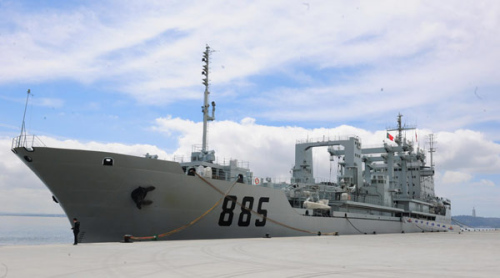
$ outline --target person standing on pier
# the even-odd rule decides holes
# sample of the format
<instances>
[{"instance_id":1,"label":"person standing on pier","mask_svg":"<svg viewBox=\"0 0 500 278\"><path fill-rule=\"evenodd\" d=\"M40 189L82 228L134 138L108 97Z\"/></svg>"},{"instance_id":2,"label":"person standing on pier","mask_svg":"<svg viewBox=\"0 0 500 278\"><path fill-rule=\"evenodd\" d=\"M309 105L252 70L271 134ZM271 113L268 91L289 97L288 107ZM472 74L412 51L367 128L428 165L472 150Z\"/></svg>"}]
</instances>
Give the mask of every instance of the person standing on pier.
<instances>
[{"instance_id":1,"label":"person standing on pier","mask_svg":"<svg viewBox=\"0 0 500 278\"><path fill-rule=\"evenodd\" d=\"M74 236L74 245L77 245L78 241L78 234L80 230L80 222L76 219L78 218L73 218L73 226L72 228Z\"/></svg>"}]
</instances>

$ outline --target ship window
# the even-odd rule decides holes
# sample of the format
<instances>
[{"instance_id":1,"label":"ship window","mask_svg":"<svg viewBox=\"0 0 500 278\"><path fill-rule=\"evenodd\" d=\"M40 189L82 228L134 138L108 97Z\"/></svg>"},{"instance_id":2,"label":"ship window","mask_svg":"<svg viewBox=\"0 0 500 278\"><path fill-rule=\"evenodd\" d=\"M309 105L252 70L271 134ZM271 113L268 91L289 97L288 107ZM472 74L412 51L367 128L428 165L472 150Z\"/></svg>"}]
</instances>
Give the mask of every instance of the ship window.
<instances>
[{"instance_id":1,"label":"ship window","mask_svg":"<svg viewBox=\"0 0 500 278\"><path fill-rule=\"evenodd\" d=\"M108 158L104 158L103 161L103 165L106 166L113 166L113 158L107 157Z\"/></svg>"}]
</instances>

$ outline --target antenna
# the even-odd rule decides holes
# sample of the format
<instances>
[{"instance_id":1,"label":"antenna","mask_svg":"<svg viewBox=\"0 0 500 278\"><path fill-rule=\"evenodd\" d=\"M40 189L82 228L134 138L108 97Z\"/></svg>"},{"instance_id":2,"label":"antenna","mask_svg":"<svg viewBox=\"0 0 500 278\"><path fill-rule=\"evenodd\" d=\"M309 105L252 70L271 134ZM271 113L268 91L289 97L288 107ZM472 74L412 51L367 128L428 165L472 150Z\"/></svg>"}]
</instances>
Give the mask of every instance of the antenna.
<instances>
[{"instance_id":1,"label":"antenna","mask_svg":"<svg viewBox=\"0 0 500 278\"><path fill-rule=\"evenodd\" d=\"M398 146L401 146L403 144L403 140L402 131L411 130L417 129L415 128L417 127L413 126L402 125L402 123L401 119L403 115L400 113L398 113L397 119L397 123L398 123L397 127L392 129L387 129L387 131L398 131L398 135L396 137L395 142L396 142Z\"/></svg>"},{"instance_id":2,"label":"antenna","mask_svg":"<svg viewBox=\"0 0 500 278\"><path fill-rule=\"evenodd\" d=\"M202 149L202 153L207 153L207 139L208 125L208 121L212 121L216 118L214 117L215 107L215 103L213 100L211 104L212 106L212 114L210 117L208 114L208 108L210 107L209 103L209 99L208 95L210 94L209 89L209 76L210 54L212 51L208 45L206 45L206 49L203 53L202 61L204 62L202 74L206 77L202 79L202 82L205 86L204 99L204 105L202 106L203 120L203 134Z\"/></svg>"},{"instance_id":3,"label":"antenna","mask_svg":"<svg viewBox=\"0 0 500 278\"><path fill-rule=\"evenodd\" d=\"M434 140L434 134L429 134L428 136L429 140L429 144L430 150L429 148L431 168L434 168L433 157L433 153L436 152L436 148L435 150L434 145L436 142Z\"/></svg>"},{"instance_id":4,"label":"antenna","mask_svg":"<svg viewBox=\"0 0 500 278\"><path fill-rule=\"evenodd\" d=\"M21 129L21 133L19 138L17 147L21 147L23 144L21 143L24 143L25 146L26 140L27 133L26 135L25 119L27 108L28 103L30 94L30 89L28 89L24 112L23 117L23 119Z\"/></svg>"}]
</instances>

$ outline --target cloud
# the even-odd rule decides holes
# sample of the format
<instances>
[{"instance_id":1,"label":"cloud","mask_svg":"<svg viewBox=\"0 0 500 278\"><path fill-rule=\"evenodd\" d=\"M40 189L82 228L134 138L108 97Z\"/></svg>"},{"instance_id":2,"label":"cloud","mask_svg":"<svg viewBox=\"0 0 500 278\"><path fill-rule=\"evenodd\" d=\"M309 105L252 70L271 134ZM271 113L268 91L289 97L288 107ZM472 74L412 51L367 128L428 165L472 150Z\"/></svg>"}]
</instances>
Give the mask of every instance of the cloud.
<instances>
[{"instance_id":1,"label":"cloud","mask_svg":"<svg viewBox=\"0 0 500 278\"><path fill-rule=\"evenodd\" d=\"M63 213L62 209L52 201L52 194L38 178L10 150L12 142L10 138L0 137L0 203L2 204L0 212L31 213ZM146 145L127 145L115 143L81 142L74 140L66 140L62 141L50 137L42 136L38 138L45 144L49 146L63 148L74 148L87 150L104 151L143 156L147 153L156 154L162 159L171 158L166 153L154 146Z\"/></svg>"},{"instance_id":2,"label":"cloud","mask_svg":"<svg viewBox=\"0 0 500 278\"><path fill-rule=\"evenodd\" d=\"M214 149L219 162L227 162L231 159L248 162L255 176L260 177L269 177L276 181L289 181L290 173L294 163L294 146L297 140L323 140L344 138L348 136L359 136L364 147L380 146L386 137L386 130L372 132L346 125L329 128L314 128L310 129L294 126L269 126L258 124L254 118L245 118L239 122L229 121L221 121L211 122L209 126L209 149ZM470 202L468 195L473 194L482 198L481 191L474 189L479 186L483 188L491 188L491 194L500 194L496 180L482 178L482 174L498 174L498 168L489 164L475 165L475 161L481 161L487 153L494 159L498 159L500 152L499 145L485 138L477 132L466 130L458 130L453 133L437 132L442 148L434 155L437 169L436 180L436 190L453 200L456 207L461 208L460 202ZM83 142L76 140L60 140L49 137L40 137L47 146L115 152L141 156L147 153L158 154L161 159L170 159L184 157L187 162L194 143L201 145L202 123L178 118L167 117L158 119L151 129L165 136L177 138L178 146L174 152L167 153L153 145L129 145L113 143ZM22 198L23 190L43 190L43 185L9 150L11 142L9 138L0 138L0 188L3 198ZM318 148L314 153L315 176L323 180L334 180L336 176L336 167L330 161L326 148ZM54 208L47 208L44 198L30 203L18 203L7 210L24 211L40 207L54 213ZM486 146L484 151L481 147L470 153L470 143L472 139L477 146ZM498 207L498 202L492 203L489 197L488 205L492 208ZM425 130L419 130L420 138L425 137Z\"/></svg>"},{"instance_id":3,"label":"cloud","mask_svg":"<svg viewBox=\"0 0 500 278\"><path fill-rule=\"evenodd\" d=\"M34 105L36 105L54 108L59 108L63 106L64 105L64 101L60 99L48 98L38 98L33 101Z\"/></svg>"},{"instance_id":4,"label":"cloud","mask_svg":"<svg viewBox=\"0 0 500 278\"><path fill-rule=\"evenodd\" d=\"M217 0L196 3L145 1L123 4L117 1L56 5L16 2L0 2L0 63L9 66L0 68L0 87L12 90L13 84L31 84L50 87L50 93L37 95L32 104L59 108L70 104L73 91L63 89L57 94L52 88L69 80L91 90L130 95L141 108L126 113L141 112L169 104L177 105L201 98L201 53L207 43L214 51L211 62L211 90L213 98L225 106L223 121L210 123L209 143L223 159L237 158L249 161L255 173L262 176L287 177L292 166L295 140L344 134L361 136L364 146L378 143L385 139L384 127L398 112L427 129L418 131L421 144L433 129L437 139L436 168L446 189L465 184L498 184L497 179L486 177L499 171L500 114L496 108L500 106L498 73L500 38L497 34L500 24L500 4L494 1L477 3L438 1L411 1L345 2L335 1L311 2L305 6L302 1L228 1ZM51 143L68 147L109 150L136 154L157 153L166 158L189 154L193 143L201 143L201 123L172 117L157 119L151 130L177 140L177 150L167 154L154 146L112 144L43 138ZM319 148L316 175L327 178L331 177L327 151ZM128 117L110 106L105 113L123 119ZM94 102L88 105L88 113L104 109ZM0 126L13 130L14 122L3 122ZM13 99L6 95L0 98L24 103L24 98ZM7 164L0 164L5 171L12 171ZM2 181L11 184L15 181L8 179Z\"/></svg>"},{"instance_id":5,"label":"cloud","mask_svg":"<svg viewBox=\"0 0 500 278\"><path fill-rule=\"evenodd\" d=\"M170 155L156 147L156 146L141 144L128 145L119 143L104 143L92 141L88 142L81 142L77 140L59 140L51 137L43 136L38 136L38 138L44 145L49 146L56 146L59 148L66 148L87 150L100 151L110 152L138 156L143 156L147 153L153 154L157 154L160 158L165 159L170 158Z\"/></svg>"},{"instance_id":6,"label":"cloud","mask_svg":"<svg viewBox=\"0 0 500 278\"><path fill-rule=\"evenodd\" d=\"M468 182L472 179L472 175L468 173L459 172L453 171L445 171L443 175L440 180L443 184L451 184L464 183Z\"/></svg>"},{"instance_id":7,"label":"cloud","mask_svg":"<svg viewBox=\"0 0 500 278\"><path fill-rule=\"evenodd\" d=\"M485 179L481 179L480 181L473 184L475 186L482 187L480 186L493 187L496 185L494 181L489 180Z\"/></svg>"},{"instance_id":8,"label":"cloud","mask_svg":"<svg viewBox=\"0 0 500 278\"><path fill-rule=\"evenodd\" d=\"M2 205L0 212L18 212L31 213L35 212L48 213L62 213L62 209L58 206L55 206L51 199L52 194L32 172L10 151L12 141L8 138L0 138L0 202Z\"/></svg>"},{"instance_id":9,"label":"cloud","mask_svg":"<svg viewBox=\"0 0 500 278\"><path fill-rule=\"evenodd\" d=\"M292 109L284 112L264 114L275 120L289 119L308 120L328 115L340 120L355 108L359 117L372 114L383 107L390 110L410 108L435 102L446 103L450 96L463 92L464 86L499 85L494 73L500 54L490 49L500 43L497 34L499 5L492 3L485 5L424 2L399 3L388 1L375 4L330 2L310 3L309 9L305 9L302 2L276 1L261 1L243 2L213 1L205 3L156 3L148 2L125 7L112 1L99 4L80 5L68 10L49 9L33 11L24 6L1 13L14 26L3 31L4 43L0 45L5 63L13 66L3 70L0 83L23 79L42 80L68 78L90 83L123 80L122 84L112 89L133 95L138 101L150 104L170 102L181 99L194 99L195 87L199 81L201 47L210 42L216 51L212 66L212 80L227 89L234 87L245 92L253 82L251 78L275 73L298 80L287 86L269 89L259 88L255 101L275 95L277 99L264 107L272 108L274 102L282 106L285 99ZM360 101L335 108L340 113L330 114L332 105L354 94ZM302 105L306 98L316 109L307 109ZM408 96L418 94L414 102L405 101ZM297 115L296 110L301 110L301 116ZM316 98L308 98L311 92Z\"/></svg>"},{"instance_id":10,"label":"cloud","mask_svg":"<svg viewBox=\"0 0 500 278\"><path fill-rule=\"evenodd\" d=\"M297 140L315 140L332 139L349 136L359 136L364 147L371 147L380 146L385 139L388 143L385 129L373 132L347 125L343 125L331 128L316 128L310 129L294 126L269 126L258 124L254 118L245 118L239 122L225 121L211 122L209 128L209 146L215 150L220 162L236 159L250 162L250 167L256 177L269 177L276 181L289 181L290 171L294 163L294 146ZM498 168L495 163L500 157L500 145L487 138L480 132L469 130L457 130L453 132L435 132L437 150L434 154L434 161L436 165L435 188L438 195L452 199L454 215L463 214L468 214L473 206L479 207L483 216L498 216L498 199L500 195L500 187L498 187ZM178 118L157 118L155 130L168 136L174 136L178 139L179 145L175 153L178 157L189 155L193 143L201 144L201 136L202 124ZM336 166L330 163L326 148L316 148L314 152L315 177L325 181L335 179L336 175ZM414 143L422 148L427 148L427 164L430 165L430 157L426 143L427 137L432 131L424 129L418 129L418 142ZM410 140L416 136L410 132L406 136ZM485 174L496 178L492 179L482 178ZM476 163L485 159L493 163ZM474 145L474 151L470 150Z\"/></svg>"},{"instance_id":11,"label":"cloud","mask_svg":"<svg viewBox=\"0 0 500 278\"><path fill-rule=\"evenodd\" d=\"M241 157L246 160L257 161L256 165L267 165L261 169L266 176L278 172L283 175L289 172L294 155L294 145L297 140L331 138L342 136L356 136L360 137L364 146L380 145L386 137L386 130L372 132L346 125L342 125L334 128L316 128L310 129L294 126L269 126L257 124L254 118L245 118L240 123L229 121L219 121L211 122L209 128L209 143L220 155ZM434 161L438 170L444 173L443 182L448 183L471 180L471 173L496 174L500 168L500 145L488 139L480 132L469 130L458 130L454 132L437 132L433 135L436 139L435 147L437 151L434 155ZM192 143L201 143L202 124L177 118L166 117L157 119L154 129L168 136L177 135L180 144L177 152L190 153ZM417 131L420 142L419 146L426 149L428 163L430 163L427 141L429 130L422 129ZM405 135L411 140L416 136L411 132ZM274 167L269 167L269 165L279 165L284 168ZM264 155L274 154L269 157ZM239 142L236 146L233 142ZM275 159L271 161L267 159Z\"/></svg>"},{"instance_id":12,"label":"cloud","mask_svg":"<svg viewBox=\"0 0 500 278\"><path fill-rule=\"evenodd\" d=\"M373 126L360 126L369 130L379 129L386 119L399 112L434 130L476 129L482 125L500 122L498 90L500 86L496 73L500 59L498 30L499 24L500 4L491 2L486 5L427 1L401 3L390 1L376 3L311 2L307 8L301 1L254 1L250 2L214 1L193 4L186 2L172 3L144 2L123 6L115 0L60 8L54 7L39 9L20 4L1 10L0 15L7 24L1 27L0 62L11 66L0 69L0 85L15 82L42 83L57 80L72 80L85 84L98 84L101 90L126 94L142 105L157 106L198 99L201 89L201 54L206 43L212 46L211 74L212 88L219 100L227 103L227 111L235 122L248 116L270 125L326 126L346 123L353 125L370 119ZM58 107L64 106L63 97L55 98L38 99L40 105ZM499 139L500 131L490 127L487 136ZM476 87L481 98L477 98Z\"/></svg>"},{"instance_id":13,"label":"cloud","mask_svg":"<svg viewBox=\"0 0 500 278\"><path fill-rule=\"evenodd\" d=\"M374 142L373 137L384 138L386 133L379 133L375 134L348 126L342 126L330 129L319 128L315 129L309 129L293 126L268 126L256 124L255 119L246 118L239 122L227 121L217 121L209 124L209 147L215 150L220 162L236 159L250 162L252 169L256 175L284 180L289 178L294 161L294 146L298 139L329 139L338 138L343 134L365 134L368 142ZM179 146L175 154L178 156L190 154L193 142L201 145L202 137L202 124L180 119L167 117L157 119L154 129L168 136L175 134L178 138ZM318 165L319 173L325 175L325 167L329 170L329 157L325 147L319 155L326 160L317 162L323 164L323 168Z\"/></svg>"},{"instance_id":14,"label":"cloud","mask_svg":"<svg viewBox=\"0 0 500 278\"><path fill-rule=\"evenodd\" d=\"M500 145L485 138L484 134L478 131L466 130L461 129L454 132L436 132L437 148L439 156L436 156L436 163L440 169L451 170L461 170L466 172L487 173L497 173L500 169Z\"/></svg>"}]
</instances>

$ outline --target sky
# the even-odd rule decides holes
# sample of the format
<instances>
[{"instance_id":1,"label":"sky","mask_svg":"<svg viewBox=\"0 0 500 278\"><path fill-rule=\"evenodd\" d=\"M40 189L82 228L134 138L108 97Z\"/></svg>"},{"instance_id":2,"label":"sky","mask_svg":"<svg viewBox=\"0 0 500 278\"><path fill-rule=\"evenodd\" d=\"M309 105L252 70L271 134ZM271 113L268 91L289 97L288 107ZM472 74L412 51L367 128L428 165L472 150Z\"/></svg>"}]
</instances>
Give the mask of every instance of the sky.
<instances>
[{"instance_id":1,"label":"sky","mask_svg":"<svg viewBox=\"0 0 500 278\"><path fill-rule=\"evenodd\" d=\"M193 145L201 145L203 92L201 55L207 44L212 48L210 68L210 100L216 102L215 120L209 124L209 145L220 160L235 159L248 162L255 176L287 180L294 162L294 144L299 140L354 135L361 138L363 146L381 145L386 138L386 130L395 127L398 113L402 113L404 124L418 128L406 133L407 138L428 152L427 135L434 134L436 151L433 158L436 166L435 189L437 196L452 199L452 215L470 215L474 206L479 217L500 217L500 38L500 1L488 1L169 1L39 1L0 1L0 212L35 213L64 213L51 199L51 193L35 175L10 151L12 141L20 132L28 88L31 92L25 120L28 133L37 135L46 146L110 151L134 155L157 154L162 159L189 157ZM319 178L331 179L331 165L325 148L315 151L315 175Z\"/></svg>"}]
</instances>

